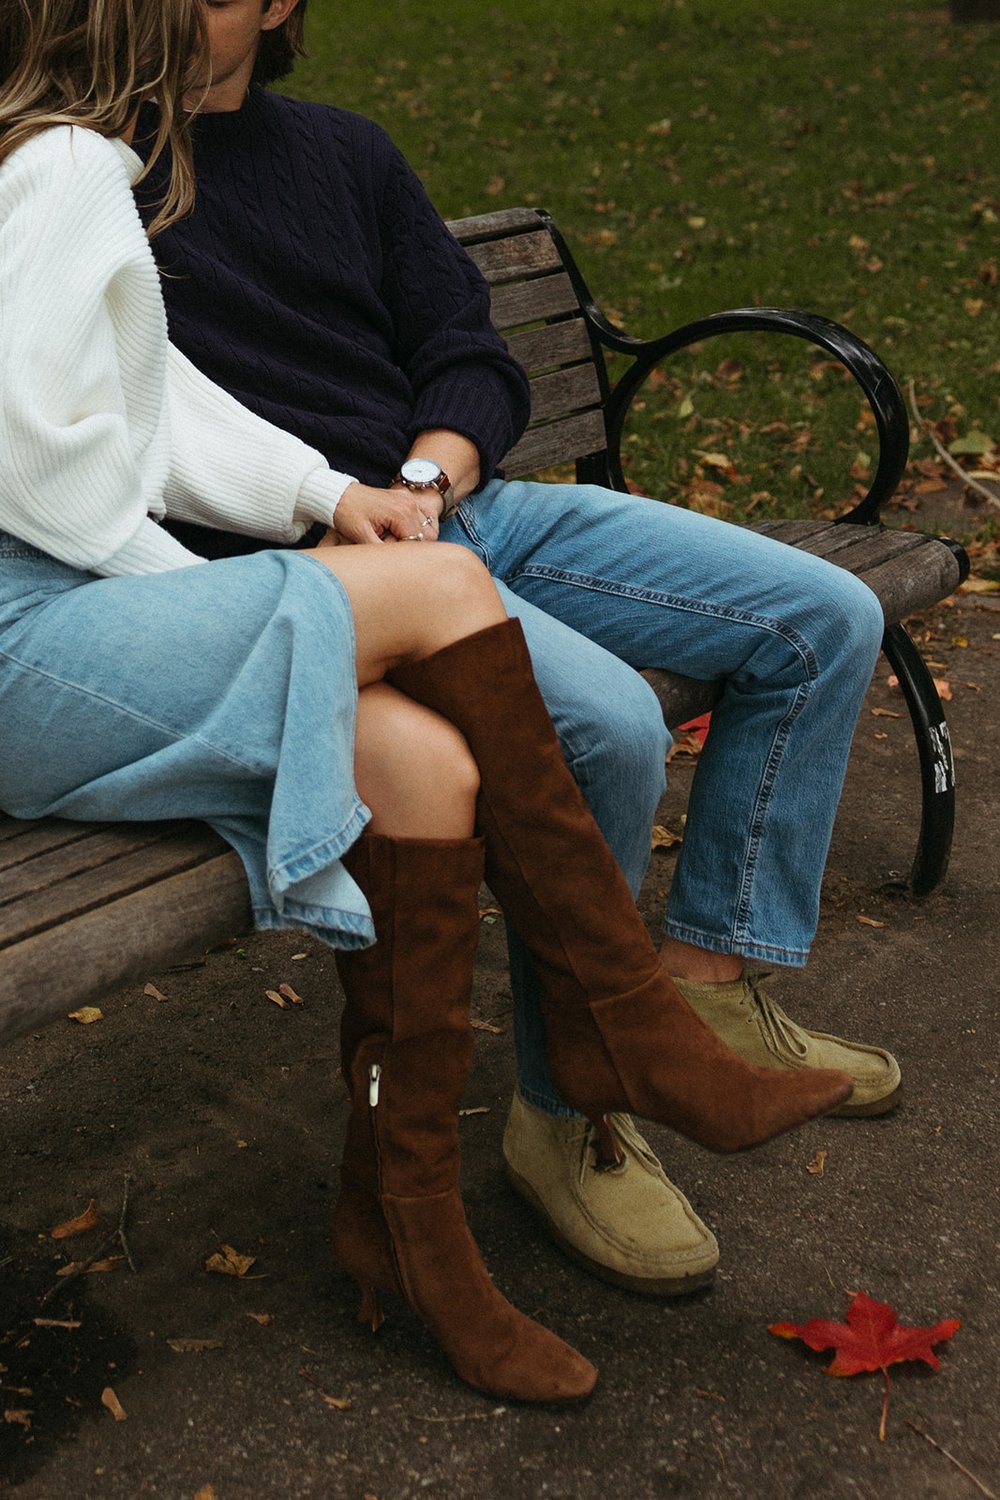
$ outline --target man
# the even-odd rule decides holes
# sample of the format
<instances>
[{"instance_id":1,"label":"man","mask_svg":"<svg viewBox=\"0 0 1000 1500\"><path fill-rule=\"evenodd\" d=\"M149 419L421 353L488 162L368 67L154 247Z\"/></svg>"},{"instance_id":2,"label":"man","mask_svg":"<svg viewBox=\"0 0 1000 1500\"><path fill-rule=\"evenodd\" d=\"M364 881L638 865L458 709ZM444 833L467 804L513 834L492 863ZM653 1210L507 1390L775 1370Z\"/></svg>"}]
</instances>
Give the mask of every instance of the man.
<instances>
[{"instance_id":1,"label":"man","mask_svg":"<svg viewBox=\"0 0 1000 1500\"><path fill-rule=\"evenodd\" d=\"M353 114L285 99L262 87L286 73L300 47L306 0L223 0L206 9L214 70L194 131L198 197L194 214L155 241L173 340L213 378L253 409L317 447L337 469L355 476L331 519L340 540L355 544L440 537L468 545L490 566L509 611L522 620L539 681L571 768L635 892L648 862L650 824L662 790L666 738L656 700L632 667L657 665L726 684L692 789L686 836L671 892L662 948L665 964L693 1006L739 1053L768 1067L840 1067L851 1073L856 1089L840 1112L872 1116L892 1107L900 1070L888 1052L806 1030L785 1015L744 965L803 965L816 927L820 880L856 717L878 653L883 616L871 591L839 569L750 533L669 506L586 487L563 487L543 504L535 486L494 477L529 415L526 380L490 326L488 289L435 215L416 177L379 127ZM707 1284L719 1256L715 1241L627 1118L600 1132L562 1105L549 1079L534 977L516 937L511 937L518 1087L503 1141L508 1175L562 1245L598 1275L641 1292L670 1295ZM247 539L186 534L189 546L208 555L247 548Z\"/></svg>"}]
</instances>

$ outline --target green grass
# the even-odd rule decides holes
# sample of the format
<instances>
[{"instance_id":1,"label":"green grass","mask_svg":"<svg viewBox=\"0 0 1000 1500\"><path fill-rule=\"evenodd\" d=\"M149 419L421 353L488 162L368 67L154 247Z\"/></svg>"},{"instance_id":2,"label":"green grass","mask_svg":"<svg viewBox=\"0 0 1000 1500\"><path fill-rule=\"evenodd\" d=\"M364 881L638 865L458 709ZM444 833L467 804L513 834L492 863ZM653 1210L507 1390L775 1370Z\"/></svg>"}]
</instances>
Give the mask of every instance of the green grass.
<instances>
[{"instance_id":1,"label":"green grass","mask_svg":"<svg viewBox=\"0 0 1000 1500\"><path fill-rule=\"evenodd\" d=\"M757 303L805 307L845 322L877 348L905 387L911 380L948 437L979 429L1000 440L1000 348L996 275L1000 190L990 89L1000 62L1000 26L953 27L946 10L866 0L693 0L510 0L490 5L487 0L310 0L309 61L296 72L291 91L363 111L383 123L408 155L446 217L530 202L551 209L566 233L598 300L631 331L648 336L720 308ZM874 447L854 392L796 343L744 336L679 357L647 396L629 434L630 478L641 488L729 514L797 513L839 505L862 480ZM698 450L731 458L728 470L698 458ZM915 457L932 453L921 439Z\"/></svg>"}]
</instances>

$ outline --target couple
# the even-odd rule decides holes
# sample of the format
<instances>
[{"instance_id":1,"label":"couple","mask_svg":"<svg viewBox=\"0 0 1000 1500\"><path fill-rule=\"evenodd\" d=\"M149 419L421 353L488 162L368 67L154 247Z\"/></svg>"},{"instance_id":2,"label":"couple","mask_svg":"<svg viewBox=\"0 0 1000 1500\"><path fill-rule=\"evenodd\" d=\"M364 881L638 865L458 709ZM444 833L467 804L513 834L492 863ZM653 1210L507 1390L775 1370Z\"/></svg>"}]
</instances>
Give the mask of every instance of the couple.
<instances>
[{"instance_id":1,"label":"couple","mask_svg":"<svg viewBox=\"0 0 1000 1500\"><path fill-rule=\"evenodd\" d=\"M714 1243L617 1110L657 1119L717 1150L747 1147L826 1109L872 1114L891 1105L899 1075L889 1054L797 1029L743 973L744 958L802 964L815 926L819 881L854 721L878 648L882 615L863 584L815 560L680 511L584 489L544 511L493 472L526 420L525 380L489 326L487 294L384 135L358 117L289 102L249 83L280 76L297 50L304 6L293 1L0 0L0 453L0 707L12 741L0 779L0 807L25 816L206 818L242 854L260 927L305 927L335 945L346 995L342 1058L352 1097L334 1245L376 1323L378 1291L400 1292L426 1321L465 1380L498 1396L579 1400L596 1379L590 1363L509 1306L491 1285L466 1227L457 1188L457 1112L472 1045L466 1010L483 869L513 928L520 1085L504 1147L513 1177L558 1234L599 1273L652 1292L699 1284L714 1262ZM649 943L633 904L662 777L663 739L654 701L626 664L631 647L644 660L727 681L694 796L661 958ZM139 150L152 170L136 187L155 236L175 346L168 345L156 270L128 191L144 171ZM596 1181L603 1220L570 1199L571 1156L582 1151ZM530 667L534 666L568 758L617 858L614 863L564 762ZM789 1040L787 1058L763 1050L777 1015ZM195 214L187 109L193 105L197 187ZM257 205L233 196L253 179Z\"/></svg>"}]
</instances>

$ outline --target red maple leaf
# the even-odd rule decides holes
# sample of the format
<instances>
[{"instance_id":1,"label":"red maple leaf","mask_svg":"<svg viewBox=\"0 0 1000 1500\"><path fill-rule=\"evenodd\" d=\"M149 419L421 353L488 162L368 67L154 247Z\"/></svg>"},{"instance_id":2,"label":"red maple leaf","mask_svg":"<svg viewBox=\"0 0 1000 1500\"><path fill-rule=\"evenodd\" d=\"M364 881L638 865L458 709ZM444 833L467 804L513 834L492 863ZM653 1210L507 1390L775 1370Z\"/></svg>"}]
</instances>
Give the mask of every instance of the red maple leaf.
<instances>
[{"instance_id":1,"label":"red maple leaf","mask_svg":"<svg viewBox=\"0 0 1000 1500\"><path fill-rule=\"evenodd\" d=\"M786 1338L799 1338L814 1350L834 1349L835 1357L824 1373L837 1376L848 1376L882 1369L885 1383L880 1439L884 1440L889 1394L889 1365L910 1360L921 1360L936 1369L940 1363L931 1346L951 1338L960 1325L960 1319L944 1319L932 1327L904 1327L898 1323L896 1312L891 1305L876 1301L863 1292L856 1292L847 1313L846 1324L815 1318L801 1325L777 1322L768 1326L772 1334Z\"/></svg>"}]
</instances>

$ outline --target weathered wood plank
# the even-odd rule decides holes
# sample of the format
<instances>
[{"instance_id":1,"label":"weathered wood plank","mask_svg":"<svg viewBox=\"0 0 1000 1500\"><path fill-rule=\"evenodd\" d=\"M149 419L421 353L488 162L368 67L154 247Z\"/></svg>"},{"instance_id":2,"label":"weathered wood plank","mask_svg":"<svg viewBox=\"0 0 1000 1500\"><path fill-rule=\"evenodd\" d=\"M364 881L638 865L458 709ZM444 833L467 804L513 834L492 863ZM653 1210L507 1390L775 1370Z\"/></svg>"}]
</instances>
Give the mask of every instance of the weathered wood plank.
<instances>
[{"instance_id":1,"label":"weathered wood plank","mask_svg":"<svg viewBox=\"0 0 1000 1500\"><path fill-rule=\"evenodd\" d=\"M555 465L575 460L579 456L603 451L606 445L603 417L599 409L531 428L503 462L502 469L507 478L516 478Z\"/></svg>"},{"instance_id":2,"label":"weathered wood plank","mask_svg":"<svg viewBox=\"0 0 1000 1500\"><path fill-rule=\"evenodd\" d=\"M67 820L46 819L20 822L0 843L0 900L3 895L3 871L49 850L70 844L91 836L100 829L103 825L76 823Z\"/></svg>"},{"instance_id":3,"label":"weathered wood plank","mask_svg":"<svg viewBox=\"0 0 1000 1500\"><path fill-rule=\"evenodd\" d=\"M91 870L87 870L55 886L25 896L20 900L0 908L0 950L67 920L116 901L144 887L151 886L217 855L227 845L205 825L181 825L156 843ZM0 963L6 961L0 951Z\"/></svg>"},{"instance_id":4,"label":"weathered wood plank","mask_svg":"<svg viewBox=\"0 0 1000 1500\"><path fill-rule=\"evenodd\" d=\"M508 238L471 245L467 247L469 254L489 284L519 279L561 269L562 263L551 236L543 228L534 233L527 233Z\"/></svg>"},{"instance_id":5,"label":"weathered wood plank","mask_svg":"<svg viewBox=\"0 0 1000 1500\"><path fill-rule=\"evenodd\" d=\"M448 221L447 228L461 244L466 245L477 240L497 237L526 229L538 229L540 221L535 210L525 207L516 207Z\"/></svg>"},{"instance_id":6,"label":"weathered wood plank","mask_svg":"<svg viewBox=\"0 0 1000 1500\"><path fill-rule=\"evenodd\" d=\"M527 373L557 367L576 361L586 361L591 369L591 346L583 318L575 318L508 336L507 342L511 352Z\"/></svg>"},{"instance_id":7,"label":"weathered wood plank","mask_svg":"<svg viewBox=\"0 0 1000 1500\"><path fill-rule=\"evenodd\" d=\"M502 333L522 325L578 312L579 302L569 277L563 272L525 282L508 284L491 288L491 315L496 328Z\"/></svg>"},{"instance_id":8,"label":"weathered wood plank","mask_svg":"<svg viewBox=\"0 0 1000 1500\"><path fill-rule=\"evenodd\" d=\"M0 958L0 1045L70 1011L130 979L146 978L158 969L200 955L208 947L249 930L251 919L246 881L240 861L231 850L213 859L47 930L5 951Z\"/></svg>"},{"instance_id":9,"label":"weathered wood plank","mask_svg":"<svg viewBox=\"0 0 1000 1500\"><path fill-rule=\"evenodd\" d=\"M0 875L0 909L87 871L94 870L167 839L169 825L139 824L107 825L100 831L70 843L62 843L18 864L5 868Z\"/></svg>"},{"instance_id":10,"label":"weathered wood plank","mask_svg":"<svg viewBox=\"0 0 1000 1500\"><path fill-rule=\"evenodd\" d=\"M537 376L531 382L531 408L532 422L542 421L600 406L600 391L593 365L588 363L574 366Z\"/></svg>"}]
</instances>

